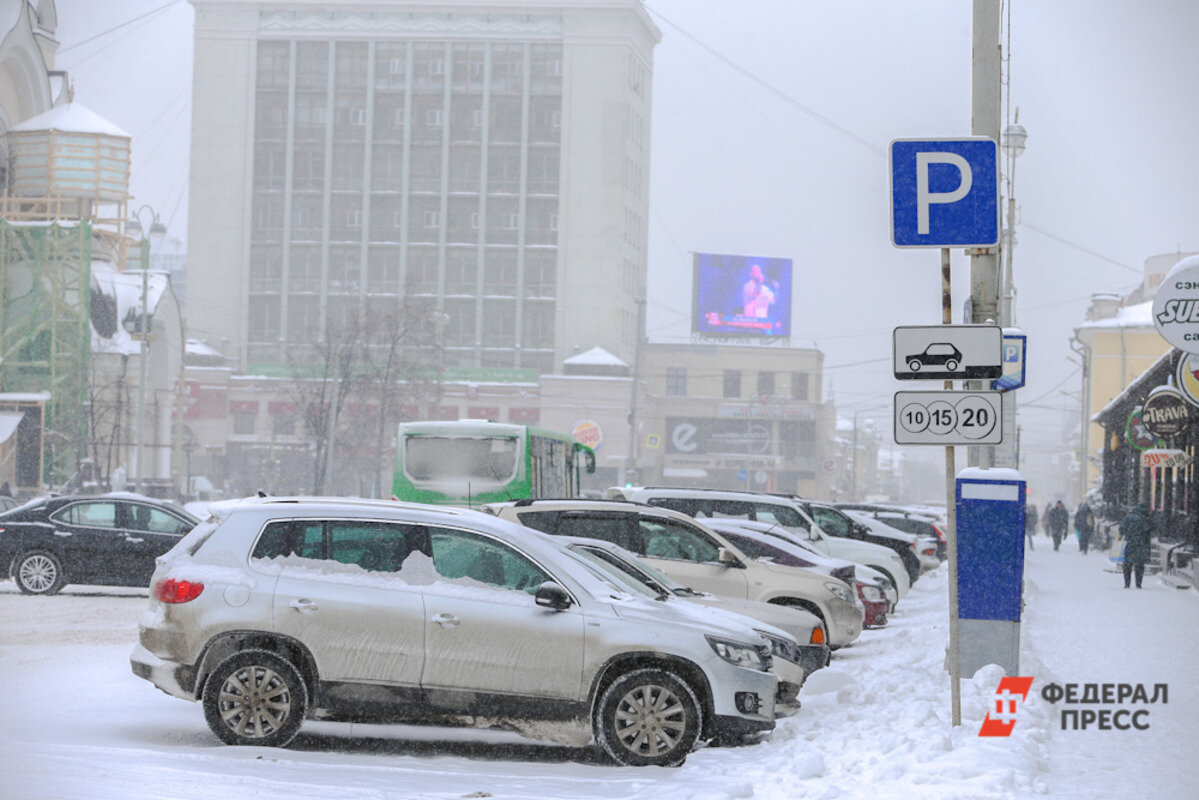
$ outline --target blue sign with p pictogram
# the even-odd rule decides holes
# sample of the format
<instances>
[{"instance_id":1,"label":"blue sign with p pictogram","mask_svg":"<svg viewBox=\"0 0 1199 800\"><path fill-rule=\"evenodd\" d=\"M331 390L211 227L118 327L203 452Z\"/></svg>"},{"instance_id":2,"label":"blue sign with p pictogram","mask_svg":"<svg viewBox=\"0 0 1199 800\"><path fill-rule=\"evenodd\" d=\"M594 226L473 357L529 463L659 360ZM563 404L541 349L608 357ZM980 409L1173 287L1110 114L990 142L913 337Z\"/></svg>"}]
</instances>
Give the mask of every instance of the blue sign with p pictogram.
<instances>
[{"instance_id":1,"label":"blue sign with p pictogram","mask_svg":"<svg viewBox=\"0 0 1199 800\"><path fill-rule=\"evenodd\" d=\"M890 149L892 201L892 241L896 247L986 247L996 245L999 237L998 146L994 140L985 136L961 139L894 140Z\"/></svg>"}]
</instances>

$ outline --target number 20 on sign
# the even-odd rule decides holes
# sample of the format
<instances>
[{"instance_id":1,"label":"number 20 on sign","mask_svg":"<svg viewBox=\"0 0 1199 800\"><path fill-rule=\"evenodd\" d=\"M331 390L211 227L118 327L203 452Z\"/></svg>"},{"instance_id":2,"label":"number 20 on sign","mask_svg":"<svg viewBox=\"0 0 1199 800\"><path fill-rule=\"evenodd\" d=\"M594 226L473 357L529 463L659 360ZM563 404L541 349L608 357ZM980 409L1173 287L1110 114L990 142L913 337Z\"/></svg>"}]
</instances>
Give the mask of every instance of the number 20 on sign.
<instances>
[{"instance_id":1,"label":"number 20 on sign","mask_svg":"<svg viewBox=\"0 0 1199 800\"><path fill-rule=\"evenodd\" d=\"M915 391L896 393L894 407L894 435L897 444L962 445L996 444L1002 441L1000 393L991 391L976 392L964 391Z\"/></svg>"}]
</instances>

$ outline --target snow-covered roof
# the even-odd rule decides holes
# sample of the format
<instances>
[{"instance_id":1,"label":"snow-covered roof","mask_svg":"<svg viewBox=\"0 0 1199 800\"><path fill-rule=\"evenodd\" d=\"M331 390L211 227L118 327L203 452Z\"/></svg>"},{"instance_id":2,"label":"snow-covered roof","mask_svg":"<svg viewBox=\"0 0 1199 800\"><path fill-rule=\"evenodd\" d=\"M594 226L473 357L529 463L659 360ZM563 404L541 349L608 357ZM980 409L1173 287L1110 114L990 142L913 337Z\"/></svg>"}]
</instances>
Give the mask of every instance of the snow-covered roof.
<instances>
[{"instance_id":1,"label":"snow-covered roof","mask_svg":"<svg viewBox=\"0 0 1199 800\"><path fill-rule=\"evenodd\" d=\"M53 130L75 133L94 133L127 138L131 138L129 134L104 118L77 102L69 102L31 118L11 128L11 132L23 132Z\"/></svg>"},{"instance_id":2,"label":"snow-covered roof","mask_svg":"<svg viewBox=\"0 0 1199 800\"><path fill-rule=\"evenodd\" d=\"M223 354L219 351L196 339L187 339L185 345L185 351L187 355L206 356L224 358Z\"/></svg>"},{"instance_id":3,"label":"snow-covered roof","mask_svg":"<svg viewBox=\"0 0 1199 800\"><path fill-rule=\"evenodd\" d=\"M140 353L141 341L135 341L123 324L127 316L140 314L143 277L141 270L121 272L109 262L96 260L92 262L92 352L135 355ZM146 275L147 313L152 316L169 285L167 273L151 270Z\"/></svg>"},{"instance_id":4,"label":"snow-covered roof","mask_svg":"<svg viewBox=\"0 0 1199 800\"><path fill-rule=\"evenodd\" d=\"M563 365L580 366L596 366L619 367L628 368L628 364L602 347L597 346L581 354L563 360Z\"/></svg>"},{"instance_id":5,"label":"snow-covered roof","mask_svg":"<svg viewBox=\"0 0 1199 800\"><path fill-rule=\"evenodd\" d=\"M1078 329L1086 329L1132 327L1145 327L1150 328L1154 327L1152 312L1153 300L1120 308L1114 317L1107 318L1086 322L1078 326Z\"/></svg>"},{"instance_id":6,"label":"snow-covered roof","mask_svg":"<svg viewBox=\"0 0 1199 800\"><path fill-rule=\"evenodd\" d=\"M39 402L49 402L53 396L48 392L4 392L0 394L0 402L8 403Z\"/></svg>"}]
</instances>

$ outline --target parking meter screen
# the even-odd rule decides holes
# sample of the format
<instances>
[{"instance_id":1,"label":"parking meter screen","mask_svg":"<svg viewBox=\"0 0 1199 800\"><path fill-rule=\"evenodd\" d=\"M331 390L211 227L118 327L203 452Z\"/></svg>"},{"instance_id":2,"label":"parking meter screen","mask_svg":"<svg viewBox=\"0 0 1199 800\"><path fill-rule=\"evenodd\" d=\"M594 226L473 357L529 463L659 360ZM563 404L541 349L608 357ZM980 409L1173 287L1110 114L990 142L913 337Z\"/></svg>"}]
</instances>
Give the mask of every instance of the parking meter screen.
<instances>
[{"instance_id":1,"label":"parking meter screen","mask_svg":"<svg viewBox=\"0 0 1199 800\"><path fill-rule=\"evenodd\" d=\"M792 260L783 258L697 253L694 260L694 284L693 329L696 333L723 336L770 337L786 337L790 336L792 279Z\"/></svg>"}]
</instances>

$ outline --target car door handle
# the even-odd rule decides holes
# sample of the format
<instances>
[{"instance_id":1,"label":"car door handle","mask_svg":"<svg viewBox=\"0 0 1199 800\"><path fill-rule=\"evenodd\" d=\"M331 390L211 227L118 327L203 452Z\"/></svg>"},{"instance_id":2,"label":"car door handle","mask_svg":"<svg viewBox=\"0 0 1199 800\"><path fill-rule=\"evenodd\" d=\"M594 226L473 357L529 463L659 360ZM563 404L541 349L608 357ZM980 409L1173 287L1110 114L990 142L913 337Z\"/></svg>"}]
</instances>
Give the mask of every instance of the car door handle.
<instances>
[{"instance_id":1,"label":"car door handle","mask_svg":"<svg viewBox=\"0 0 1199 800\"><path fill-rule=\"evenodd\" d=\"M318 606L315 602L308 599L301 598L290 602L289 606L298 611L305 614L311 613L317 610Z\"/></svg>"},{"instance_id":2,"label":"car door handle","mask_svg":"<svg viewBox=\"0 0 1199 800\"><path fill-rule=\"evenodd\" d=\"M136 537L126 536L124 541L131 543L140 543L144 542L144 538Z\"/></svg>"},{"instance_id":3,"label":"car door handle","mask_svg":"<svg viewBox=\"0 0 1199 800\"><path fill-rule=\"evenodd\" d=\"M53 532L55 536L64 537L69 537L73 536L73 533L69 531L56 530Z\"/></svg>"},{"instance_id":4,"label":"car door handle","mask_svg":"<svg viewBox=\"0 0 1199 800\"><path fill-rule=\"evenodd\" d=\"M460 622L459 618L451 614L445 613L441 613L430 618L430 621L438 624L446 628L456 627Z\"/></svg>"}]
</instances>

